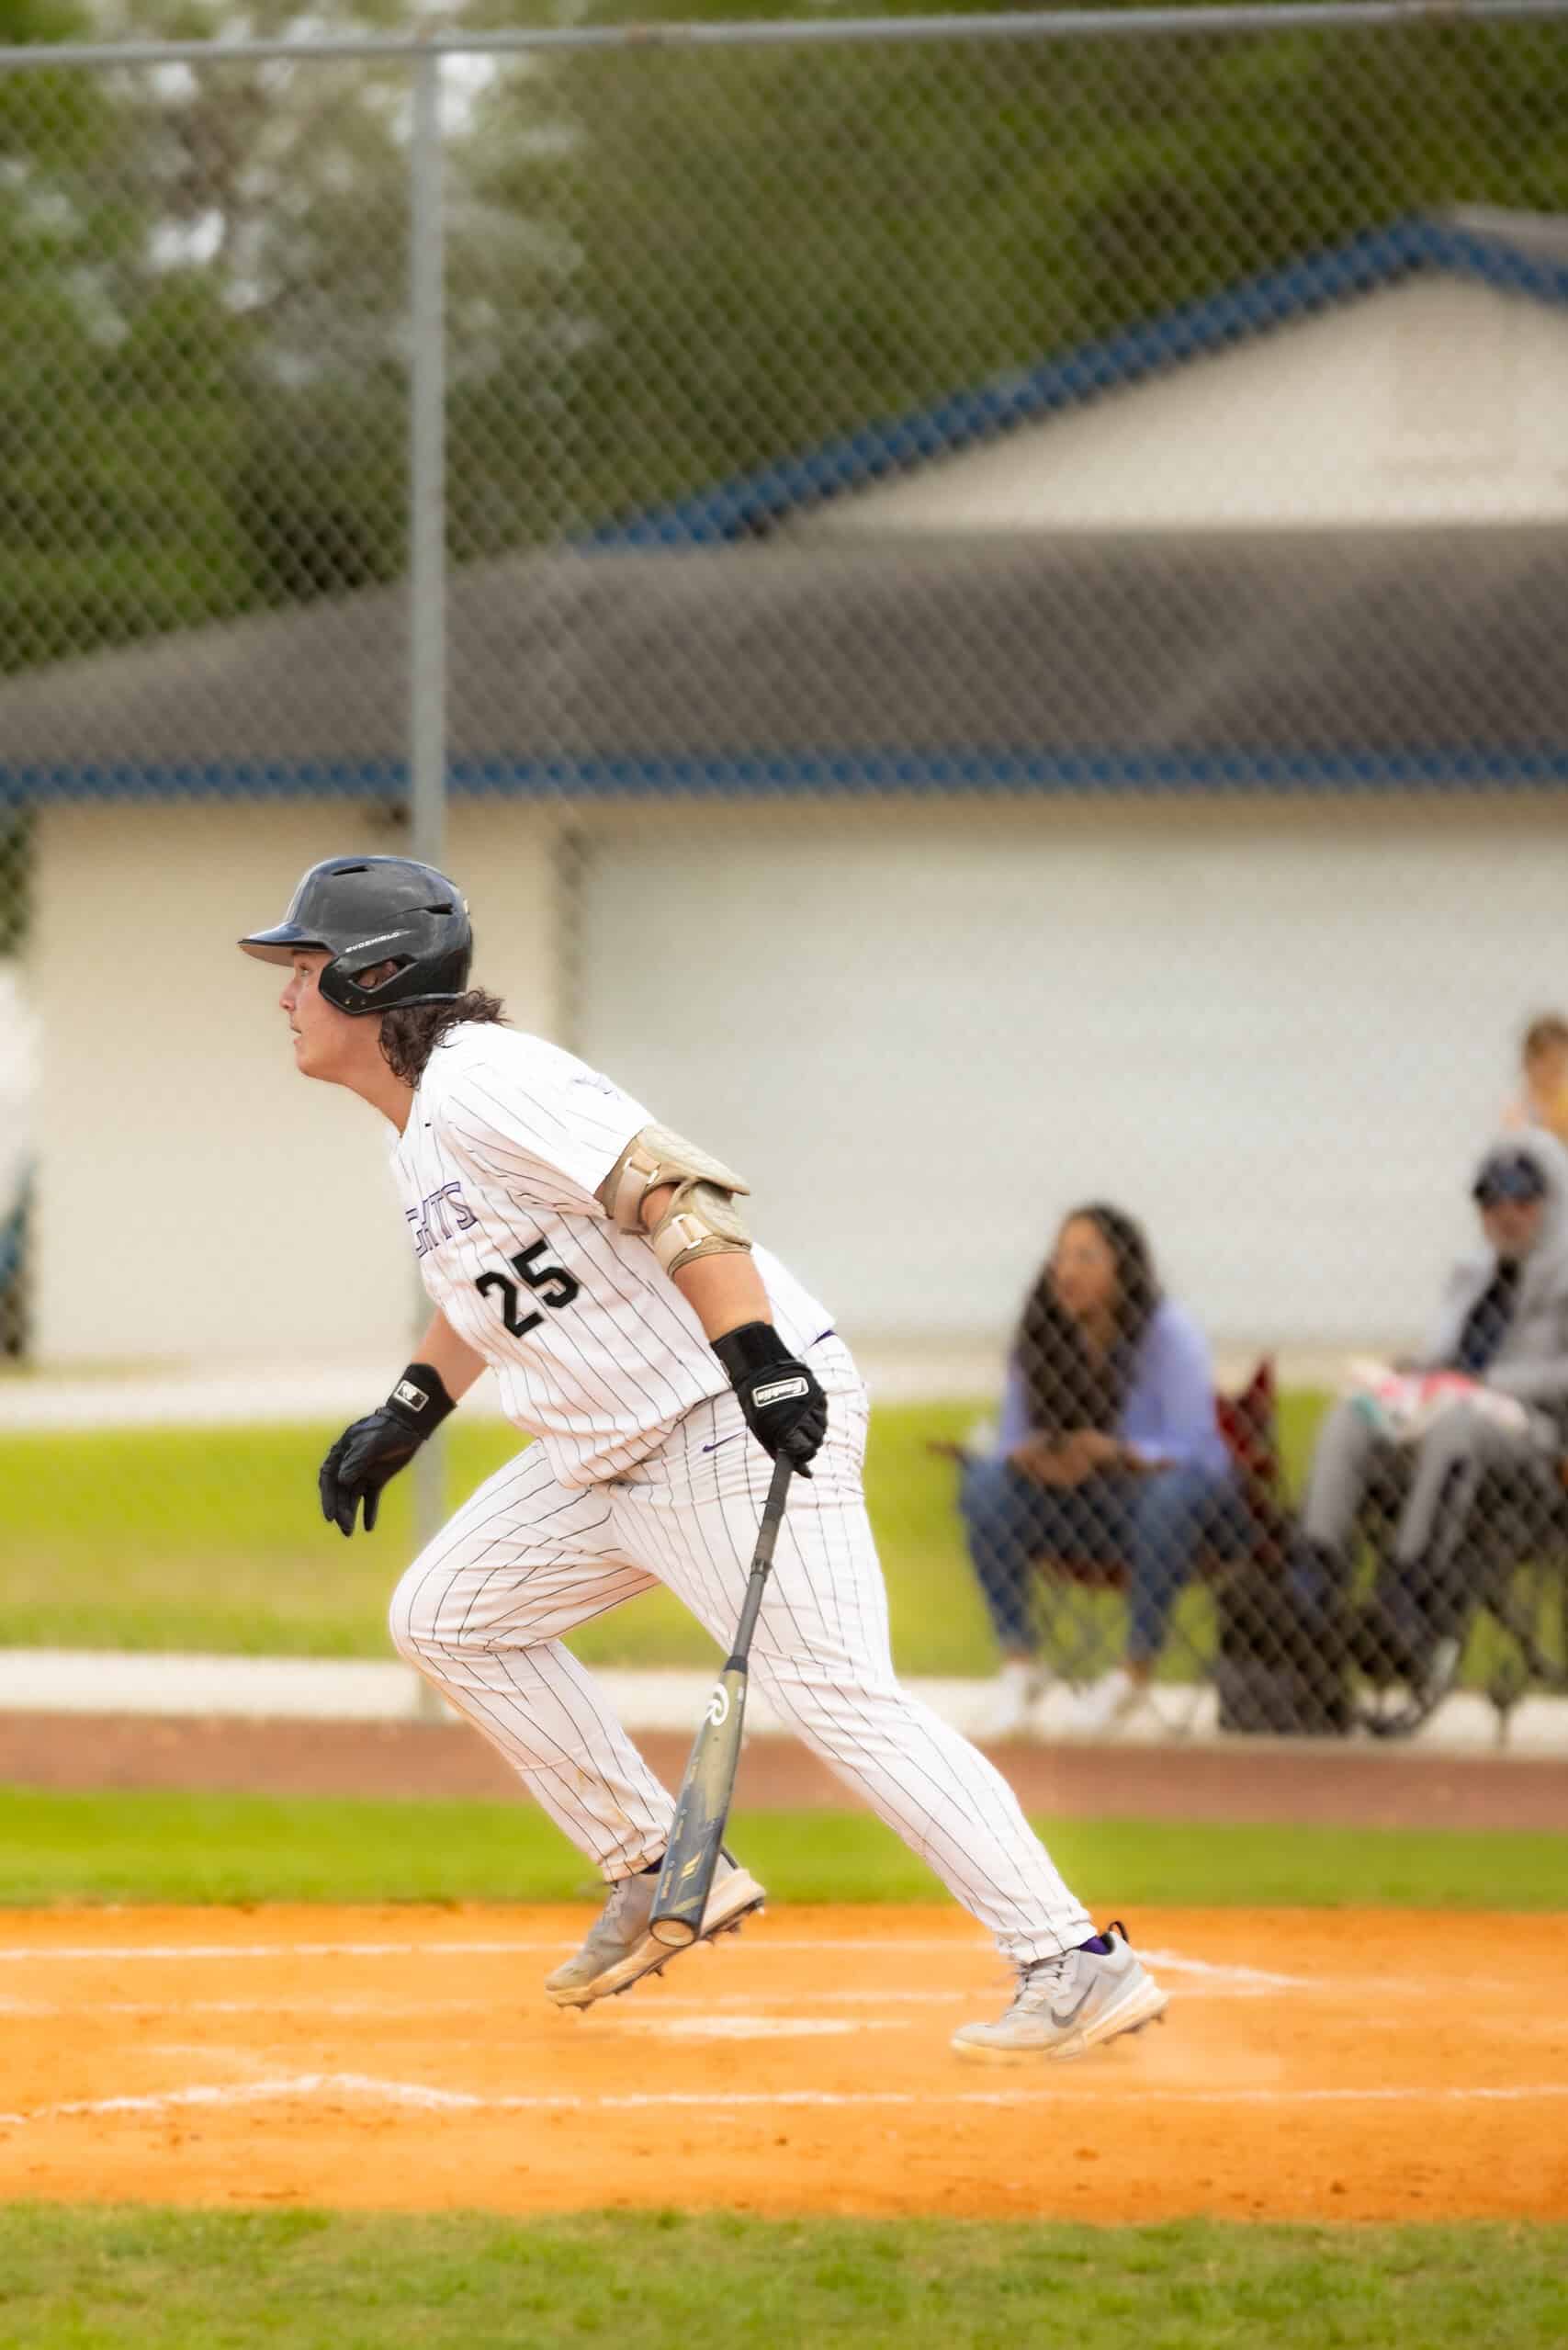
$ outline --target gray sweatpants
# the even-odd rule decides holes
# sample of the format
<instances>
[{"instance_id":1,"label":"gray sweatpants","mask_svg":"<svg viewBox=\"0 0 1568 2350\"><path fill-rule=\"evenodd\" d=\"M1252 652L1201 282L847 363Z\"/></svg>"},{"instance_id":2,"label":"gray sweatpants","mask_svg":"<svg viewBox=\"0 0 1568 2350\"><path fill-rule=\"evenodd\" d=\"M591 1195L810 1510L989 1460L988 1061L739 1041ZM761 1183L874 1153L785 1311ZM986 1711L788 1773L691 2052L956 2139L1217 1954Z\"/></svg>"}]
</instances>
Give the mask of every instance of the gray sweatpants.
<instances>
[{"instance_id":1,"label":"gray sweatpants","mask_svg":"<svg viewBox=\"0 0 1568 2350\"><path fill-rule=\"evenodd\" d=\"M1447 1410L1415 1447L1395 1445L1379 1433L1353 1400L1347 1398L1337 1406L1322 1426L1313 1458L1303 1514L1303 1530L1311 1540L1344 1553L1364 1498L1375 1484L1396 1491L1409 1480L1398 1518L1393 1555L1402 1564L1422 1560L1435 1572L1446 1567L1462 1536L1481 1478L1490 1471L1512 1471L1540 1483L1544 1500L1555 1491L1551 1425L1535 1416L1529 1430L1515 1431L1462 1402Z\"/></svg>"}]
</instances>

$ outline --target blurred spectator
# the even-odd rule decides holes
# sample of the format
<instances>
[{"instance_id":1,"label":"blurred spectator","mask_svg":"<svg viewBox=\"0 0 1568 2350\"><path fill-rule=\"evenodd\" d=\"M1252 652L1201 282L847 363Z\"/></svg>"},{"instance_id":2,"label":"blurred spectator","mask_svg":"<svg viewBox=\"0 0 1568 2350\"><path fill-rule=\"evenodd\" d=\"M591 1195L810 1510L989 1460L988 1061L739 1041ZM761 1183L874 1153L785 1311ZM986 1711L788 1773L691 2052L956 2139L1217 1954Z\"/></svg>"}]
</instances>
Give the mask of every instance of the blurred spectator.
<instances>
[{"instance_id":1,"label":"blurred spectator","mask_svg":"<svg viewBox=\"0 0 1568 2350\"><path fill-rule=\"evenodd\" d=\"M966 1461L959 1498L969 1550L1003 1657L987 1734L999 1737L1024 1730L1043 1689L1031 1601L1036 1566L1125 1571L1130 1599L1126 1660L1081 1700L1075 1725L1084 1734L1107 1729L1142 1702L1174 1601L1201 1550L1241 1511L1236 1482L1216 1419L1210 1357L1200 1329L1185 1309L1162 1296L1143 1230L1116 1207L1090 1203L1069 1214L1025 1303L1008 1366L998 1450L994 1457Z\"/></svg>"},{"instance_id":2,"label":"blurred spectator","mask_svg":"<svg viewBox=\"0 0 1568 2350\"><path fill-rule=\"evenodd\" d=\"M1295 1580L1303 1598L1328 1616L1337 1611L1350 1579L1354 1532L1363 1503L1371 1497L1398 1510L1393 1546L1371 1602L1351 1630L1355 1657L1374 1678L1422 1683L1441 1642L1458 1635L1469 1603L1461 1547L1480 1478L1489 1471L1517 1472L1546 1504L1556 1497L1555 1464L1568 1418L1568 1152L1544 1131L1523 1129L1498 1137L1482 1158L1472 1184L1483 1246L1450 1271L1427 1350L1407 1371L1459 1374L1442 1383L1437 1408L1402 1429L1381 1413L1373 1395L1346 1395L1319 1430L1308 1480Z\"/></svg>"},{"instance_id":3,"label":"blurred spectator","mask_svg":"<svg viewBox=\"0 0 1568 2350\"><path fill-rule=\"evenodd\" d=\"M1505 1112L1504 1124L1507 1129L1540 1128L1568 1146L1568 1018L1555 1012L1533 1018L1524 1032L1520 1047L1521 1090Z\"/></svg>"}]
</instances>

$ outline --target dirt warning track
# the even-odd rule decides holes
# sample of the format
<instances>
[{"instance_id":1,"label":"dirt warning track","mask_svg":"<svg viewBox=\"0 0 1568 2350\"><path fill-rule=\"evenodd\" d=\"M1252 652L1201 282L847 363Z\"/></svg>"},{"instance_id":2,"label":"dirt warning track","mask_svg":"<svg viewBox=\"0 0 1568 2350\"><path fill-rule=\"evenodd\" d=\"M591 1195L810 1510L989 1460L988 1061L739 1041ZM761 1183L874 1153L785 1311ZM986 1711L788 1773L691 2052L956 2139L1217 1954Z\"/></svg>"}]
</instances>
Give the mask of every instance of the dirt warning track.
<instances>
[{"instance_id":1,"label":"dirt warning track","mask_svg":"<svg viewBox=\"0 0 1568 2350\"><path fill-rule=\"evenodd\" d=\"M558 2014L539 1981L587 1926L587 1911L478 1907L9 1913L0 1920L0 2195L526 2212L621 2205L1122 2220L1197 2213L1320 2219L1568 2218L1568 2044L1563 1920L1349 1912L1143 1911L1129 1924L1172 1996L1169 2022L1077 2062L1002 2069L964 2064L947 2047L954 2025L1005 2004L1003 1971L972 1925L949 1908L781 1909L586 2017Z\"/></svg>"}]
</instances>

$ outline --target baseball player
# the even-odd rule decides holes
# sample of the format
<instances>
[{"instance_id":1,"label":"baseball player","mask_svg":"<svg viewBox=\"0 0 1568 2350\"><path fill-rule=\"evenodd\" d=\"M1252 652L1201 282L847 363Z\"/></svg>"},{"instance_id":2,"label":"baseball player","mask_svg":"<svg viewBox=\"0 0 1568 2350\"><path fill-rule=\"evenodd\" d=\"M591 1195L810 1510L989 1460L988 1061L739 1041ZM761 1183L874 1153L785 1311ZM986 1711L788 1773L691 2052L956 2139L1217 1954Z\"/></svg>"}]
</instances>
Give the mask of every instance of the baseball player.
<instances>
[{"instance_id":1,"label":"baseball player","mask_svg":"<svg viewBox=\"0 0 1568 2350\"><path fill-rule=\"evenodd\" d=\"M375 1526L379 1493L489 1365L507 1417L535 1438L472 1496L402 1576L389 1615L397 1648L505 1755L532 1793L609 1882L609 1899L581 1950L547 1980L554 2002L585 2008L677 1956L649 1934L649 1913L673 1806L563 1639L578 1625L662 1582L727 1650L740 1606L772 1461L786 1455L796 1474L752 1649L751 1672L773 1709L934 1870L1017 1970L1017 1994L1001 2019L964 2025L953 2043L964 2056L1001 2061L1076 2054L1152 2020L1167 2003L1115 1925L1098 1935L988 1761L899 1686L891 1664L885 1591L862 1493L866 1394L829 1313L746 1232L740 1176L667 1128L614 1082L547 1042L507 1026L496 998L468 986L472 934L461 892L434 869L398 857L341 856L310 869L281 922L239 943L288 973L280 998L300 1073L355 1091L389 1122L392 1173L433 1312L418 1351L381 1406L339 1436L319 1473L322 1512L345 1535ZM730 1928L763 1904L763 1887L728 1856L716 1876L702 1938Z\"/></svg>"}]
</instances>

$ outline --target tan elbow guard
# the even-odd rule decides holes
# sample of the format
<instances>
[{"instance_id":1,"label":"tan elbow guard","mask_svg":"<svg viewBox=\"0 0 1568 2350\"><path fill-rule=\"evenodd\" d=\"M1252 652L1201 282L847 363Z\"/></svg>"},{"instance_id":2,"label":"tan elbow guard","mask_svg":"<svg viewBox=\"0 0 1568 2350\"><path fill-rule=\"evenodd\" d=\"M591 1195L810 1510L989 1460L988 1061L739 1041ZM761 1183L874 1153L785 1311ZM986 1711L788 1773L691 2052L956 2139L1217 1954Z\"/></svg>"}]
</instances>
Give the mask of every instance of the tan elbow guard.
<instances>
[{"instance_id":1,"label":"tan elbow guard","mask_svg":"<svg viewBox=\"0 0 1568 2350\"><path fill-rule=\"evenodd\" d=\"M735 1203L735 1194L746 1194L749 1187L738 1174L670 1130L649 1125L632 1139L596 1194L619 1229L647 1237L665 1272L671 1274L705 1254L748 1252L752 1243ZM670 1183L677 1187L664 1212L651 1230L645 1230L641 1210L649 1193Z\"/></svg>"}]
</instances>

